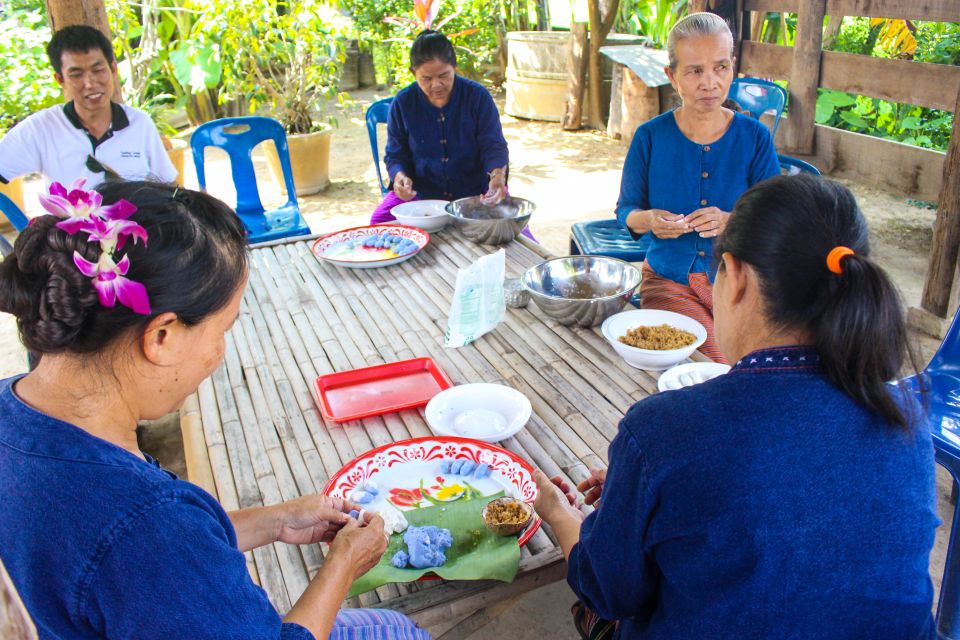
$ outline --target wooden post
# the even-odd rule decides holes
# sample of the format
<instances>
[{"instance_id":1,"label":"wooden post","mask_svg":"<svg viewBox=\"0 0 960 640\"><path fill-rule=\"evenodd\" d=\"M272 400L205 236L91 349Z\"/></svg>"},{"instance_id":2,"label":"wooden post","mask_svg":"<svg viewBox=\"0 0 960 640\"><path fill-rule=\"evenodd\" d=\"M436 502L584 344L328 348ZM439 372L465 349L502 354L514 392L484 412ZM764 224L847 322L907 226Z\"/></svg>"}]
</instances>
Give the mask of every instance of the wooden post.
<instances>
[{"instance_id":1,"label":"wooden post","mask_svg":"<svg viewBox=\"0 0 960 640\"><path fill-rule=\"evenodd\" d=\"M944 163L943 179L934 231L932 250L921 302L923 309L941 318L947 318L960 248L960 92L956 104L951 141Z\"/></svg>"},{"instance_id":2,"label":"wooden post","mask_svg":"<svg viewBox=\"0 0 960 640\"><path fill-rule=\"evenodd\" d=\"M601 98L603 77L601 60L599 50L603 45L616 17L620 0L587 0L589 20L588 103L589 107L589 122L591 127L597 129L603 129L603 107Z\"/></svg>"},{"instance_id":3,"label":"wooden post","mask_svg":"<svg viewBox=\"0 0 960 640\"><path fill-rule=\"evenodd\" d=\"M103 0L45 0L48 19L52 33L67 26L82 24L94 27L103 32L111 42L112 37ZM113 101L118 102L123 102L119 78L115 74ZM68 100L72 98L69 96L64 97Z\"/></svg>"},{"instance_id":4,"label":"wooden post","mask_svg":"<svg viewBox=\"0 0 960 640\"><path fill-rule=\"evenodd\" d=\"M621 134L621 140L625 145L629 146L638 127L660 113L660 106L659 89L655 87L648 87L630 68L625 68L623 72L622 89L622 116L620 128Z\"/></svg>"},{"instance_id":5,"label":"wooden post","mask_svg":"<svg viewBox=\"0 0 960 640\"><path fill-rule=\"evenodd\" d=\"M624 65L613 61L611 85L611 95L609 107L609 113L607 125L607 136L613 139L621 139L621 127L624 110L623 91L623 78L626 71Z\"/></svg>"},{"instance_id":6,"label":"wooden post","mask_svg":"<svg viewBox=\"0 0 960 640\"><path fill-rule=\"evenodd\" d=\"M800 0L798 10L798 21L790 79L790 94L788 126L785 137L785 147L794 154L811 155L814 151L815 113L820 74L822 53L823 23L826 12L826 0Z\"/></svg>"},{"instance_id":7,"label":"wooden post","mask_svg":"<svg viewBox=\"0 0 960 640\"><path fill-rule=\"evenodd\" d=\"M581 22L572 24L569 42L567 67L568 75L568 92L565 103L564 111L561 121L561 127L566 130L579 130L581 126L585 83L586 78L588 57L589 53L587 49L588 44L587 25Z\"/></svg>"}]
</instances>

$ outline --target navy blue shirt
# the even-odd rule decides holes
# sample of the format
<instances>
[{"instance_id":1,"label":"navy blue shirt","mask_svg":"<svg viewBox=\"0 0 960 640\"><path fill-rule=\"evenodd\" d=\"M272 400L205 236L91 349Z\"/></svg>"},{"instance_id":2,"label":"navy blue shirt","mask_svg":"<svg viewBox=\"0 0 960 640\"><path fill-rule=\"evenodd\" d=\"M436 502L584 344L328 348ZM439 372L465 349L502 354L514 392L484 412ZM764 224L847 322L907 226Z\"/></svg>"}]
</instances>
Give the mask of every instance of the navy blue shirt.
<instances>
[{"instance_id":1,"label":"navy blue shirt","mask_svg":"<svg viewBox=\"0 0 960 640\"><path fill-rule=\"evenodd\" d=\"M826 379L812 348L785 348L754 352L723 376L696 386L658 394L635 404L626 415L609 450L610 464L600 507L584 520L579 541L569 557L568 582L580 598L601 617L621 620L617 638L655 640L687 638L830 639L935 638L928 564L936 527L933 445L926 425L909 435L894 429L856 403Z\"/></svg>"},{"instance_id":2,"label":"navy blue shirt","mask_svg":"<svg viewBox=\"0 0 960 640\"><path fill-rule=\"evenodd\" d=\"M720 139L707 145L695 143L685 136L677 125L673 110L647 121L637 129L625 160L616 214L619 221L626 228L626 218L632 210L662 209L674 214L687 215L700 208L714 206L729 213L739 196L751 186L781 173L770 132L762 122L735 112L729 128ZM689 273L707 273L712 283L715 273L713 266L713 238L701 238L697 232L690 232L673 239L660 239L650 232L651 240L646 256L647 263L659 275L686 285Z\"/></svg>"},{"instance_id":3,"label":"navy blue shirt","mask_svg":"<svg viewBox=\"0 0 960 640\"><path fill-rule=\"evenodd\" d=\"M433 107L416 82L399 91L390 107L388 119L388 137L384 158L391 182L400 170L413 180L413 187L421 199L438 199L451 200L483 194L488 188L488 172L508 164L508 151L496 106L489 92L480 84L456 75L448 104L441 108Z\"/></svg>"},{"instance_id":4,"label":"navy blue shirt","mask_svg":"<svg viewBox=\"0 0 960 640\"><path fill-rule=\"evenodd\" d=\"M40 638L181 639L264 639L313 640L313 635L301 626L283 622L261 588L252 583L230 519L213 497L193 484L181 481L150 458L146 462L129 452L76 427L40 413L23 403L12 391L13 378L0 382L0 487L4 488L0 513L0 556L37 627Z\"/></svg>"}]
</instances>

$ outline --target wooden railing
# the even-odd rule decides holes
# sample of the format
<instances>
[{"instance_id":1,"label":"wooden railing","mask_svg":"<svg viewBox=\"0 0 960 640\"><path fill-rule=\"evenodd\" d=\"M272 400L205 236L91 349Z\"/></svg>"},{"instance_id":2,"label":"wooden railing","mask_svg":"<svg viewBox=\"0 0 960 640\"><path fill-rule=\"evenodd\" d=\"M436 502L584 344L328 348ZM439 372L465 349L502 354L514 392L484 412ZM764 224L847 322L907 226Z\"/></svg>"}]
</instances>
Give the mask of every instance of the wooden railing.
<instances>
[{"instance_id":1,"label":"wooden railing","mask_svg":"<svg viewBox=\"0 0 960 640\"><path fill-rule=\"evenodd\" d=\"M957 292L952 293L960 243L960 67L888 59L822 50L824 16L858 16L960 23L960 2L956 0L738 0L738 12L795 12L798 16L795 46L789 47L756 42L744 37L737 57L740 74L788 81L789 114L777 132L777 146L816 164L824 173L891 190L922 200L939 202L932 249L920 310L911 310L911 318L927 330L940 334L943 323L956 307ZM953 134L947 154L815 124L817 89L824 88L893 101L955 112ZM751 25L748 14L741 14L741 24Z\"/></svg>"}]
</instances>

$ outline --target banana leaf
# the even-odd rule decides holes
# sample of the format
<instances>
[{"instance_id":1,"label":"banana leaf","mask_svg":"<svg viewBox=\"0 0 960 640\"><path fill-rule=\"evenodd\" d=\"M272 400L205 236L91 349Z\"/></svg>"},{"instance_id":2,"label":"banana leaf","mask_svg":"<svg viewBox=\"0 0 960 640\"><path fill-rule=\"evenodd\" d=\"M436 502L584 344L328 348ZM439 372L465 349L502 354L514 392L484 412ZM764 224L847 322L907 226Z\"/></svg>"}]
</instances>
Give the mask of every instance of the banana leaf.
<instances>
[{"instance_id":1,"label":"banana leaf","mask_svg":"<svg viewBox=\"0 0 960 640\"><path fill-rule=\"evenodd\" d=\"M514 536L506 537L496 536L485 527L481 514L482 507L492 499L503 496L503 492L479 499L457 501L403 512L410 526L433 525L451 530L454 545L446 551L446 561L443 566L420 569L410 567L399 569L392 566L391 559L398 550L408 550L403 541L403 533L392 535L386 551L378 564L352 584L349 597L366 592L388 583L415 581L429 572L448 580L469 580L490 579L512 582L518 570L520 555L518 538Z\"/></svg>"}]
</instances>

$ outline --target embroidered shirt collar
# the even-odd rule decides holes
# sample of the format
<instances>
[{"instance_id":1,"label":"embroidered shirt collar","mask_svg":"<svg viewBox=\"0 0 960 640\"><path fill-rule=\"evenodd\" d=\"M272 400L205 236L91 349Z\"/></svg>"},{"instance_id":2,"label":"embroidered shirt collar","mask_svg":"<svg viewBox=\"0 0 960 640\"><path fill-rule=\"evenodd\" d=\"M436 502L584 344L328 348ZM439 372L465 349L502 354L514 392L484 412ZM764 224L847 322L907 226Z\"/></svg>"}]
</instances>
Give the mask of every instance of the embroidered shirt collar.
<instances>
[{"instance_id":1,"label":"embroidered shirt collar","mask_svg":"<svg viewBox=\"0 0 960 640\"><path fill-rule=\"evenodd\" d=\"M128 127L130 123L125 111L118 103L111 102L111 124L107 131L101 138L97 139L92 136L83 125L77 113L74 101L70 101L64 104L63 109L65 115L69 122L76 128L85 132L90 139L95 149L100 144L112 137L113 133Z\"/></svg>"},{"instance_id":2,"label":"embroidered shirt collar","mask_svg":"<svg viewBox=\"0 0 960 640\"><path fill-rule=\"evenodd\" d=\"M745 356L734 365L732 372L754 370L815 370L821 368L820 357L813 346L786 346L757 350Z\"/></svg>"}]
</instances>

